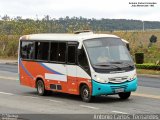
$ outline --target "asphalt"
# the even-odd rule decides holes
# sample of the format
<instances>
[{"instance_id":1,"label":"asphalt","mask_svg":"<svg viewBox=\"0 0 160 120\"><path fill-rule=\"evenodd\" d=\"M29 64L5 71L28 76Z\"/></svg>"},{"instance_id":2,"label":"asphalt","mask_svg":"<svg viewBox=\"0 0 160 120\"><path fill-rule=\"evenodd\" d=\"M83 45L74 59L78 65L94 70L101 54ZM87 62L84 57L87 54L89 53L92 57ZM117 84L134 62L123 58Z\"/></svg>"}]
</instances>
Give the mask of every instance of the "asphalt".
<instances>
[{"instance_id":1,"label":"asphalt","mask_svg":"<svg viewBox=\"0 0 160 120\"><path fill-rule=\"evenodd\" d=\"M152 97L148 97L133 95L136 94L147 94L148 96L148 91L153 89L153 88L145 87L139 87L139 90L132 95L129 100L120 100L118 96L117 95L97 97L92 103L86 103L82 102L80 97L75 95L64 94L60 93L53 93L49 96L38 96L35 89L33 89L19 85L19 81L9 80L5 80L1 79L0 82L0 113L17 113L38 114L91 114L96 113L94 114L103 113L117 113L114 111L119 111L119 112L131 114L136 113L160 113L160 98L156 99ZM153 90L157 90L157 94L158 94L160 90L156 88ZM149 92L153 93L155 92L151 91ZM152 94L150 95L156 95L156 94Z\"/></svg>"},{"instance_id":2,"label":"asphalt","mask_svg":"<svg viewBox=\"0 0 160 120\"><path fill-rule=\"evenodd\" d=\"M159 86L160 88L160 82L159 78L145 77L139 77L139 86L137 91L132 93L131 97L127 100L120 100L118 95L106 96L102 96L98 97L91 103L86 103L82 102L80 97L78 96L60 93L53 93L49 96L38 96L35 89L23 86L20 86L18 79L17 66L13 65L0 64L0 113L7 114L5 113L12 114L20 114L21 117L27 119L32 119L32 118L41 120L42 119L50 119L55 118L56 120L61 119L84 119L93 119L93 114L131 114L160 113L160 91ZM80 115L82 114L91 114L89 115ZM65 114L69 114L68 116ZM32 115L25 115L30 114Z\"/></svg>"},{"instance_id":3,"label":"asphalt","mask_svg":"<svg viewBox=\"0 0 160 120\"><path fill-rule=\"evenodd\" d=\"M18 69L17 65L11 64L5 64L7 63L3 64L5 63L0 63L0 69L1 71L5 71L14 73L18 73Z\"/></svg>"}]
</instances>

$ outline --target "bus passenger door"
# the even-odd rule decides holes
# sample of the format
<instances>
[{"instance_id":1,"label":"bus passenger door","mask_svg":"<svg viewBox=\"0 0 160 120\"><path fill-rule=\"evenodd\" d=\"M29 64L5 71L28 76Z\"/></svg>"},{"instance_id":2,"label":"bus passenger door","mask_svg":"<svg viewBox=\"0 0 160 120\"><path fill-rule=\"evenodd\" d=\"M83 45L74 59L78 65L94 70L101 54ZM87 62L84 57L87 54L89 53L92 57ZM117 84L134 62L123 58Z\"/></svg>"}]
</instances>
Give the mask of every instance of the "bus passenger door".
<instances>
[{"instance_id":1,"label":"bus passenger door","mask_svg":"<svg viewBox=\"0 0 160 120\"><path fill-rule=\"evenodd\" d=\"M77 75L77 68L76 61L76 57L77 51L76 53L77 49L77 44L70 42L68 44L67 51L68 55L67 53L67 68L66 66L67 72L67 79L68 93L74 94L78 94Z\"/></svg>"}]
</instances>

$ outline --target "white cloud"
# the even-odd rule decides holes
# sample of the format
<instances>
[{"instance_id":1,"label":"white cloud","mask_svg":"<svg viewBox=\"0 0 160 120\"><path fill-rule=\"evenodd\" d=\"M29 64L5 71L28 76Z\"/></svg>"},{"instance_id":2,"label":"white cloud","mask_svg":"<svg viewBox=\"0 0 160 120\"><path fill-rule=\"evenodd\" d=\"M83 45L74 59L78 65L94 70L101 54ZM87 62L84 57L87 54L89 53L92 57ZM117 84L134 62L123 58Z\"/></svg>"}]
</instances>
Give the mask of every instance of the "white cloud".
<instances>
[{"instance_id":1,"label":"white cloud","mask_svg":"<svg viewBox=\"0 0 160 120\"><path fill-rule=\"evenodd\" d=\"M160 21L159 13L160 9L160 0L0 0L0 15L2 16L6 14L13 17L14 16L21 16L24 18L29 17L36 18L36 14L40 18L44 17L44 15L49 15L53 18L57 18L61 17L70 16L70 17L75 16L79 17L80 16L90 18L96 18L100 19L101 18L122 19L136 19L152 21L150 20L159 21ZM135 7L135 8L130 5L129 6L129 2L136 2L134 1L147 2L155 2L158 4L154 6L156 7L138 7L140 8Z\"/></svg>"}]
</instances>

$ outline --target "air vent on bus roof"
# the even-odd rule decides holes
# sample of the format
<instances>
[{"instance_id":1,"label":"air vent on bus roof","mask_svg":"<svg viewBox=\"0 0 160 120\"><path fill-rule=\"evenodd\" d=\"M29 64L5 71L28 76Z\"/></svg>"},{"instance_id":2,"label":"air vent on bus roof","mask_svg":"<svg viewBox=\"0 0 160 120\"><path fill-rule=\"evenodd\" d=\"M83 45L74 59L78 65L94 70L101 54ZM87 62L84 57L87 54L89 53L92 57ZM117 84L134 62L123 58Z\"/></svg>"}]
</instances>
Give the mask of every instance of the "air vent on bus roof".
<instances>
[{"instance_id":1,"label":"air vent on bus roof","mask_svg":"<svg viewBox=\"0 0 160 120\"><path fill-rule=\"evenodd\" d=\"M79 31L75 31L74 34L78 34L89 33L94 33L90 30L81 30Z\"/></svg>"}]
</instances>

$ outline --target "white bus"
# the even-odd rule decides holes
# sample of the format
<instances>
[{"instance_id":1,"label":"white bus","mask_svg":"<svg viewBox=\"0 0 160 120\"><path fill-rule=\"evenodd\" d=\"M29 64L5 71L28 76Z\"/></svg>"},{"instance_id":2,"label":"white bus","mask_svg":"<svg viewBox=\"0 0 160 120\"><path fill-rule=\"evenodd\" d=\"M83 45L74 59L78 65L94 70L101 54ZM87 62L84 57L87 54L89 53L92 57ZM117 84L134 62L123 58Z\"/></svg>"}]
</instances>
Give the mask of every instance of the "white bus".
<instances>
[{"instance_id":1,"label":"white bus","mask_svg":"<svg viewBox=\"0 0 160 120\"><path fill-rule=\"evenodd\" d=\"M21 85L29 86L37 89L38 95L45 95L51 91L56 92L60 92L78 95L81 95L83 101L87 102L91 101L93 97L103 95L109 95L118 94L121 99L126 99L130 97L131 92L137 90L137 78L136 69L133 61L123 41L118 37L114 35L104 34L95 34L91 32L84 32L86 33L68 34L34 34L22 36L20 39L19 50L19 76Z\"/></svg>"}]
</instances>

